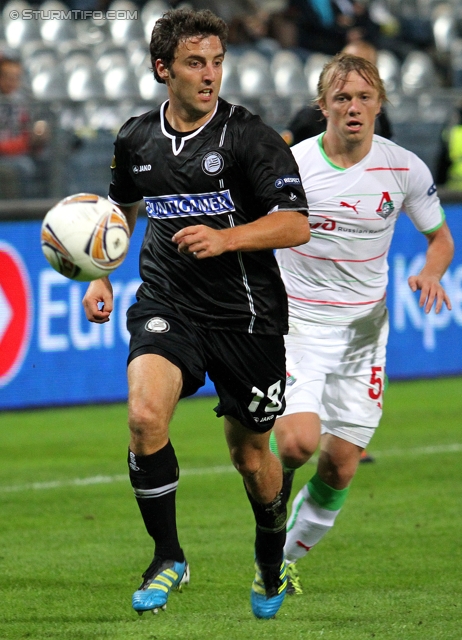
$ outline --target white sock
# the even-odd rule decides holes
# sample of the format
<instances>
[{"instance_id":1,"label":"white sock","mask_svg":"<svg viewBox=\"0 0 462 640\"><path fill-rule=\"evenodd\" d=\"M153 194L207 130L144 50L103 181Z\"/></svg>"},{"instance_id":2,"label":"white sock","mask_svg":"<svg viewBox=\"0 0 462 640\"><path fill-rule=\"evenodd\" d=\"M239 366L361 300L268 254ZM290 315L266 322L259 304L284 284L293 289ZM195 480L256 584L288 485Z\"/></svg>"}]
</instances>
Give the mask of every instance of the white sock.
<instances>
[{"instance_id":1,"label":"white sock","mask_svg":"<svg viewBox=\"0 0 462 640\"><path fill-rule=\"evenodd\" d=\"M307 484L299 492L293 501L291 514L287 526L287 535L284 550L286 561L290 562L294 562L305 556L311 547L318 543L332 527L338 514L340 509L334 511L323 508L311 498Z\"/></svg>"}]
</instances>

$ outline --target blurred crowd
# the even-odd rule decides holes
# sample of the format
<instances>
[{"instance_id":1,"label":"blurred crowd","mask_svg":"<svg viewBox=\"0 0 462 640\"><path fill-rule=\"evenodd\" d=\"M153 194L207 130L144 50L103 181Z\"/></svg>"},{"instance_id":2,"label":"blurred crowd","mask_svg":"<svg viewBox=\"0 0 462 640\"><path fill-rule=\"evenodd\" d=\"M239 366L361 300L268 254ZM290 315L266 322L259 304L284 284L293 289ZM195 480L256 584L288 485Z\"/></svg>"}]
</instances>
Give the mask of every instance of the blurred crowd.
<instances>
[{"instance_id":1,"label":"blurred crowd","mask_svg":"<svg viewBox=\"0 0 462 640\"><path fill-rule=\"evenodd\" d=\"M166 8L184 6L211 10L225 20L229 26L230 53L254 50L271 59L277 51L286 50L293 52L304 63L314 54L333 55L350 46L365 45L375 51L390 51L401 64L412 51L422 51L432 59L439 75L439 82L442 87L450 87L455 76L450 69L450 53L437 40L437 33L434 28L435 12L424 17L417 11L413 14L409 10L410 6L387 0L232 0L190 0L186 2L158 0L158 6ZM27 83L23 83L24 73L20 50L12 50L2 32L6 22L5 13L11 5L11 0L0 3L4 16L0 29L0 198L39 197L47 194L42 180L50 153L50 127L44 118L28 109ZM458 107L455 115L451 114L442 137L442 147L437 174L438 182L448 182L454 158L459 156L459 137L449 131L456 124L460 127L460 111ZM157 0L134 0L124 4L124 0L67 0L62 6L81 11L105 11L115 6L119 8L135 6L141 12L149 2L154 5ZM313 131L323 125L316 121L314 129L306 126L307 118L312 122L312 108L307 105L300 113L290 112L280 129L298 128L297 139L302 135L299 131ZM50 9L60 5L48 0L37 7ZM452 32L452 43L462 42L457 33ZM391 137L391 130L387 131L387 137Z\"/></svg>"},{"instance_id":2,"label":"blurred crowd","mask_svg":"<svg viewBox=\"0 0 462 640\"><path fill-rule=\"evenodd\" d=\"M41 161L45 159L47 143L49 139L49 130L48 123L43 120L33 121L28 106L28 98L22 90L22 82L23 70L20 59L11 53L4 53L0 59L0 197L7 198L31 197L35 195L33 188L39 174Z\"/></svg>"}]
</instances>

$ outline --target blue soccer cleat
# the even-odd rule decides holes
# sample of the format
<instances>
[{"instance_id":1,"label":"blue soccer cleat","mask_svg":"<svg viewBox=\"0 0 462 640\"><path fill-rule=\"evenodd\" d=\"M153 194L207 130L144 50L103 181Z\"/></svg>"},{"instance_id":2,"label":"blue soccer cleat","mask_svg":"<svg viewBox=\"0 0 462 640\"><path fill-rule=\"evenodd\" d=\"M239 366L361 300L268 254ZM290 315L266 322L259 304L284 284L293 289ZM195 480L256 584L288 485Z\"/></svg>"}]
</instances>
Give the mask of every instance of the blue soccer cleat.
<instances>
[{"instance_id":1,"label":"blue soccer cleat","mask_svg":"<svg viewBox=\"0 0 462 640\"><path fill-rule=\"evenodd\" d=\"M255 563L256 574L251 589L251 604L253 614L258 618L265 619L269 619L274 617L280 608L286 594L287 588L286 564L283 560L280 564L272 565L266 565L256 562Z\"/></svg>"},{"instance_id":2,"label":"blue soccer cleat","mask_svg":"<svg viewBox=\"0 0 462 640\"><path fill-rule=\"evenodd\" d=\"M143 582L137 591L133 594L132 601L132 607L140 616L145 611L151 611L156 615L160 609L166 610L167 602L171 590L181 590L182 585L189 583L190 576L189 571L189 566L187 562L178 562L171 560L164 560L155 557L153 561L143 575Z\"/></svg>"}]
</instances>

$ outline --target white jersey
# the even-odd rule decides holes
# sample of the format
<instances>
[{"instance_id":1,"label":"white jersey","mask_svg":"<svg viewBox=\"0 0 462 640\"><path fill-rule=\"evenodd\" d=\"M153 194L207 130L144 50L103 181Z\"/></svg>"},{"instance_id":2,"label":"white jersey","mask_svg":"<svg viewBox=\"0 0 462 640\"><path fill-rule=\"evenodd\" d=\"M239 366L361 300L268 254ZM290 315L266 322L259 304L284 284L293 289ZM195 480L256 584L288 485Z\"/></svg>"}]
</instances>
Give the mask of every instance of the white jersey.
<instances>
[{"instance_id":1,"label":"white jersey","mask_svg":"<svg viewBox=\"0 0 462 640\"><path fill-rule=\"evenodd\" d=\"M444 216L431 174L427 166L413 153L380 136L374 135L371 150L358 164L346 169L335 166L324 153L321 135L298 143L292 150L298 164L310 211L311 241L295 248L277 250L276 255L288 295L291 326L296 326L299 321L347 325L359 318L373 316L377 306L383 308L388 278L388 253L397 217L403 208L419 231L426 233L436 230L443 224Z\"/></svg>"}]
</instances>

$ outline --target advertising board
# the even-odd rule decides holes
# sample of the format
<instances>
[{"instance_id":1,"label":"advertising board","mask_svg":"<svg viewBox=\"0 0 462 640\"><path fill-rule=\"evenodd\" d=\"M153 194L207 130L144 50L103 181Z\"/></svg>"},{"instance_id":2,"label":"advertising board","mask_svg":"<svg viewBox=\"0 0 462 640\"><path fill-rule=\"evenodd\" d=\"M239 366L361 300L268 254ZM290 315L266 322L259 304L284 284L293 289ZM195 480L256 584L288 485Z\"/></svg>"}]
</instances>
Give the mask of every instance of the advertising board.
<instances>
[{"instance_id":1,"label":"advertising board","mask_svg":"<svg viewBox=\"0 0 462 640\"><path fill-rule=\"evenodd\" d=\"M138 270L138 253L144 231L145 220L140 219L126 260L111 277L114 289L115 308L110 322L100 325L87 323L81 303L87 285L69 280L56 273L43 258L40 245L40 221L0 222L0 409L124 401L127 395L126 362L128 335L125 325L126 310L134 300L139 281ZM390 315L390 336L388 350L387 371L390 379L416 378L462 374L462 249L457 241L462 235L462 205L445 205L447 218L456 242L456 256L443 281L452 301L453 310L427 315L419 308L418 297L407 286L407 277L419 271L424 261L427 243L425 237L417 232L405 215L400 215L389 256L390 271L387 298ZM199 394L214 394L213 384L208 381Z\"/></svg>"}]
</instances>

